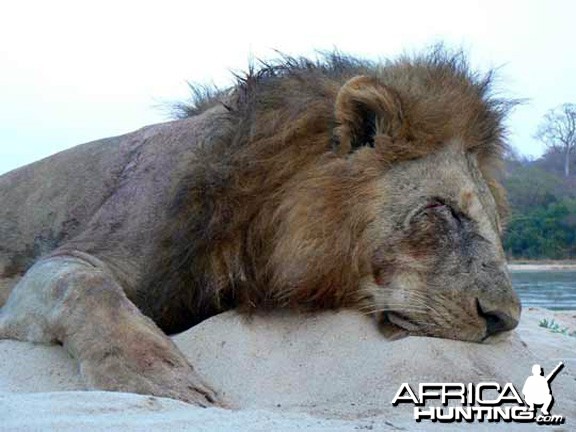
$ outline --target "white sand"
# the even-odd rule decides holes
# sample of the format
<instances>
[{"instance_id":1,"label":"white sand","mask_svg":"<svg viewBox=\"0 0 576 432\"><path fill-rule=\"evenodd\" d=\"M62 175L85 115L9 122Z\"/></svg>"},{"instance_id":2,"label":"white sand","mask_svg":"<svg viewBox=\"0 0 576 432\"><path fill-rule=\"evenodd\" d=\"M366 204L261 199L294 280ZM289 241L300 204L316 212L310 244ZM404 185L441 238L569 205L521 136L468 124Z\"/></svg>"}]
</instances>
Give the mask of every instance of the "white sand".
<instances>
[{"instance_id":1,"label":"white sand","mask_svg":"<svg viewBox=\"0 0 576 432\"><path fill-rule=\"evenodd\" d=\"M465 428L458 424L417 423L412 421L412 406L393 407L390 402L402 382L467 382L494 381L501 383L512 382L520 390L534 363L540 363L547 373L562 359L566 365L553 382L552 388L556 403L551 412L568 417L565 425L556 427L516 423L475 423L465 425L466 430L498 429L503 430L574 430L576 422L576 338L553 333L537 325L540 319L554 317L560 324L576 330L576 313L555 313L540 309L525 310L519 330L504 338L500 337L490 344L475 344L430 338L412 337L393 342L386 341L378 332L370 319L348 311L310 316L275 314L247 319L232 312L215 317L176 337L175 341L207 380L234 409L200 409L174 400L130 394L84 391L74 363L60 348L10 341L0 341L0 431L46 430L73 431L119 430L172 431L177 430L204 431L282 431L305 430L317 431L388 430L457 430Z\"/></svg>"},{"instance_id":2,"label":"white sand","mask_svg":"<svg viewBox=\"0 0 576 432\"><path fill-rule=\"evenodd\" d=\"M511 271L576 271L576 264L572 263L514 263L512 264L508 264L508 270Z\"/></svg>"}]
</instances>

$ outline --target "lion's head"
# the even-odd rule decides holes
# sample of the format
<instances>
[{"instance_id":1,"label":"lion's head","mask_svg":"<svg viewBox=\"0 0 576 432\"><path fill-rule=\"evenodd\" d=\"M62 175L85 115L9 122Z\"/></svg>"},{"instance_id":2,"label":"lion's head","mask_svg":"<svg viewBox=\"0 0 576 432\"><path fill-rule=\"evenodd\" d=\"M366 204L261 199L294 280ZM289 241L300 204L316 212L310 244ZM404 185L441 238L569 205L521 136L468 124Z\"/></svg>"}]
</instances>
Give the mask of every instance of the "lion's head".
<instances>
[{"instance_id":1,"label":"lion's head","mask_svg":"<svg viewBox=\"0 0 576 432\"><path fill-rule=\"evenodd\" d=\"M431 54L378 65L337 55L319 63L292 59L248 75L226 96L225 135L201 151L198 166L178 195L195 204L185 215L192 220L185 229L194 233L194 250L187 249L194 275L190 277L216 297L210 304L226 304L327 307L354 307L374 315L385 329L415 334L478 341L493 333L514 328L519 320L520 304L509 279L500 239L506 205L504 195L495 177L505 144L502 121L509 103L490 96L490 79L471 73L461 55L450 56L439 50ZM201 219L194 214L201 207Z\"/></svg>"}]
</instances>

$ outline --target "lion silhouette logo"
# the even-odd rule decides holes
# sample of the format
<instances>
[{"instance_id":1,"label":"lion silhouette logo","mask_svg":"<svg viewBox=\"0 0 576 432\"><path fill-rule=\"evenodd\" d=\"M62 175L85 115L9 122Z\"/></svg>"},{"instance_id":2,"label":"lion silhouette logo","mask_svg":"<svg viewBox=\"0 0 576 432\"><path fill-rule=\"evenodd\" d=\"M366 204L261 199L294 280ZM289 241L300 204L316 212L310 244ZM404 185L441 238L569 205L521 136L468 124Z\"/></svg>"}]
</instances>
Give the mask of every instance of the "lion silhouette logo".
<instances>
[{"instance_id":1,"label":"lion silhouette logo","mask_svg":"<svg viewBox=\"0 0 576 432\"><path fill-rule=\"evenodd\" d=\"M543 368L538 364L534 364L532 367L532 375L527 378L522 390L525 402L529 405L531 411L536 411L536 405L541 405L541 412L545 415L550 415L550 410L553 404L554 400L551 390L550 383L565 365L561 361L547 376L543 376Z\"/></svg>"}]
</instances>

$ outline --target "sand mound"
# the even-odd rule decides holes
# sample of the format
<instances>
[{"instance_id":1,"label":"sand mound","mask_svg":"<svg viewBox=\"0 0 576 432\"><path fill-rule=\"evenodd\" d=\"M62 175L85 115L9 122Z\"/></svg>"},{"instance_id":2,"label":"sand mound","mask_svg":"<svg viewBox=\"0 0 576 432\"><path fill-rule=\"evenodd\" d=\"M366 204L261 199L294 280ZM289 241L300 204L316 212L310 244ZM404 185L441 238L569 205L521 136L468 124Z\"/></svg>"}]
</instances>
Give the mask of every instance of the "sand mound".
<instances>
[{"instance_id":1,"label":"sand mound","mask_svg":"<svg viewBox=\"0 0 576 432\"><path fill-rule=\"evenodd\" d=\"M102 392L85 392L75 364L60 347L35 345L12 341L0 341L0 430L35 430L40 428L64 430L241 430L284 431L300 429L330 431L362 429L395 430L402 428L413 430L460 428L459 424L414 423L411 406L392 406L391 401L401 383L440 382L512 382L519 390L537 362L548 372L562 360L567 365L553 382L552 389L556 402L552 413L567 416L566 429L576 418L576 338L552 332L537 325L540 319L553 317L562 325L576 330L576 314L533 309L525 311L519 329L510 335L482 345L430 338L412 337L393 342L384 340L370 319L350 311L330 312L308 316L277 313L249 318L231 312L216 316L173 339L204 377L233 409L201 409L173 400L138 395ZM473 423L465 426L471 430L498 427L504 430L524 430L540 426L515 423Z\"/></svg>"}]
</instances>

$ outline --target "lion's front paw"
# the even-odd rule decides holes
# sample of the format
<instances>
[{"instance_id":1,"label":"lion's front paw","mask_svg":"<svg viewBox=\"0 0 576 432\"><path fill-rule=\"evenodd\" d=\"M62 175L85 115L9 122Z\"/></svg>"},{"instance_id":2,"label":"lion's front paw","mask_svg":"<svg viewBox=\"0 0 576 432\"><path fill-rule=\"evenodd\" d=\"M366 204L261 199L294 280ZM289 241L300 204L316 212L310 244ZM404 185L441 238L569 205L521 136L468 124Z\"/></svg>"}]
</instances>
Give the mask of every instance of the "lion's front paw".
<instances>
[{"instance_id":1,"label":"lion's front paw","mask_svg":"<svg viewBox=\"0 0 576 432\"><path fill-rule=\"evenodd\" d=\"M89 386L96 389L138 393L176 399L203 407L219 405L216 393L203 383L198 374L173 344L159 343L148 343L140 340L137 347L104 347L101 351L97 351L88 359L81 361L81 373Z\"/></svg>"}]
</instances>

